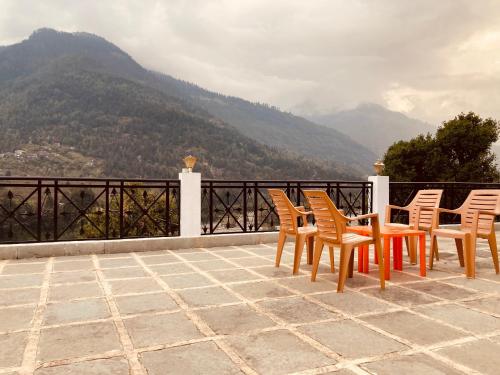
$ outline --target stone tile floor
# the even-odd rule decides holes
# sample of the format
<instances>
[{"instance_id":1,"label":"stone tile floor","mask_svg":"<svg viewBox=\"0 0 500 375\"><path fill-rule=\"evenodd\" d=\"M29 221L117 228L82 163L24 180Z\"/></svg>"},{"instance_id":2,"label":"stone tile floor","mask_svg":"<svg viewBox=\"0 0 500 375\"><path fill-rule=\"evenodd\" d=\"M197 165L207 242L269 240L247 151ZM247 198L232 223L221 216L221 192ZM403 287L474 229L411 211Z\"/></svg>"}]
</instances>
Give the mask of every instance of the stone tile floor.
<instances>
[{"instance_id":1,"label":"stone tile floor","mask_svg":"<svg viewBox=\"0 0 500 375\"><path fill-rule=\"evenodd\" d=\"M385 292L378 289L377 268L373 263L369 275L357 273L349 280L344 294L336 294L336 274L329 273L327 257L323 259L317 283L309 282L310 266L302 262L300 275L291 276L292 246L287 244L280 269L274 267L275 245L270 245L34 259L0 262L0 374L72 375L89 374L257 374L388 374L393 373L416 374L498 374L500 363L500 276L495 274L487 246L480 244L477 257L478 279L469 281L464 277L451 242L441 242L441 259L425 279L418 276L418 267L406 264L403 272L394 272Z\"/></svg>"}]
</instances>

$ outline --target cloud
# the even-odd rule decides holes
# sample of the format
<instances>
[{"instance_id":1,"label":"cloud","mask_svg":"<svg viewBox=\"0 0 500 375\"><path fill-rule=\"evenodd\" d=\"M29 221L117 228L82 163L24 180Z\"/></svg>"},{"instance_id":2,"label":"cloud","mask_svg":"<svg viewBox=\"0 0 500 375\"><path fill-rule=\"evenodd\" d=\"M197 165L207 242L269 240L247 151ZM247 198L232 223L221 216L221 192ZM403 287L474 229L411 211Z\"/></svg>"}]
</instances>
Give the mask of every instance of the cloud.
<instances>
[{"instance_id":1,"label":"cloud","mask_svg":"<svg viewBox=\"0 0 500 375\"><path fill-rule=\"evenodd\" d=\"M35 28L48 27L69 31L87 31L103 36L123 49L143 65L222 93L243 97L252 101L266 102L297 113L323 112L348 108L363 102L375 102L436 124L463 111L474 110L484 116L500 117L500 7L496 0L431 0L412 1L326 0L305 1L299 0L222 0L158 1L122 0L50 1L0 0L0 44L10 44L25 39Z\"/></svg>"}]
</instances>

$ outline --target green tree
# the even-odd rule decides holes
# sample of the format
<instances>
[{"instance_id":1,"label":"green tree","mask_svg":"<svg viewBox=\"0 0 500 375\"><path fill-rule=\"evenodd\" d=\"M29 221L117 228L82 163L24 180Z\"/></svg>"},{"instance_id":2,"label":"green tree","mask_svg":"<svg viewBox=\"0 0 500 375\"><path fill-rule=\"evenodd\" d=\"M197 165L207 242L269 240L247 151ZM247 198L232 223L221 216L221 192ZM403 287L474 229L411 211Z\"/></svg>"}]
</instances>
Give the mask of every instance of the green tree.
<instances>
[{"instance_id":1,"label":"green tree","mask_svg":"<svg viewBox=\"0 0 500 375\"><path fill-rule=\"evenodd\" d=\"M499 139L499 123L492 119L483 119L474 113L470 111L467 115L463 113L450 120L445 122L438 129L434 137L429 134L419 136L408 141L400 141L395 143L389 148L384 157L384 173L390 176L393 181L458 181L491 182L499 179L499 173L495 161L495 156L491 150L491 145Z\"/></svg>"}]
</instances>

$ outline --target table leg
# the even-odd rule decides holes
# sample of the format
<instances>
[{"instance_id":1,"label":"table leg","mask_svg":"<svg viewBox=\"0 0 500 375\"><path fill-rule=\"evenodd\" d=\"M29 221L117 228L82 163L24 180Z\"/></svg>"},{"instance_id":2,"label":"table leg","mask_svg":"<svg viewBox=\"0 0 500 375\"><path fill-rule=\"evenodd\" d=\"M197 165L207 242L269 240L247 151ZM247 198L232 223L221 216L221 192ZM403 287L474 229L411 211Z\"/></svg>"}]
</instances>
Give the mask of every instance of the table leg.
<instances>
[{"instance_id":1,"label":"table leg","mask_svg":"<svg viewBox=\"0 0 500 375\"><path fill-rule=\"evenodd\" d=\"M426 254L425 239L425 235L420 235L419 238L419 246L420 266L420 275L424 277L426 276Z\"/></svg>"},{"instance_id":2,"label":"table leg","mask_svg":"<svg viewBox=\"0 0 500 375\"><path fill-rule=\"evenodd\" d=\"M364 253L364 246L360 245L362 246L358 246L358 272L362 273L364 270L363 265L364 265L363 261Z\"/></svg>"},{"instance_id":3,"label":"table leg","mask_svg":"<svg viewBox=\"0 0 500 375\"><path fill-rule=\"evenodd\" d=\"M397 270L402 271L403 269L403 261L402 263L403 255L403 251L402 247L403 239L400 237L394 239L394 249L395 263L394 268Z\"/></svg>"},{"instance_id":4,"label":"table leg","mask_svg":"<svg viewBox=\"0 0 500 375\"><path fill-rule=\"evenodd\" d=\"M370 246L366 245L364 246L363 247L363 272L365 273L369 273L369 247Z\"/></svg>"},{"instance_id":5,"label":"table leg","mask_svg":"<svg viewBox=\"0 0 500 375\"><path fill-rule=\"evenodd\" d=\"M383 253L384 259L383 258L384 265L385 280L390 280L390 237L383 236L384 246L384 255Z\"/></svg>"}]
</instances>

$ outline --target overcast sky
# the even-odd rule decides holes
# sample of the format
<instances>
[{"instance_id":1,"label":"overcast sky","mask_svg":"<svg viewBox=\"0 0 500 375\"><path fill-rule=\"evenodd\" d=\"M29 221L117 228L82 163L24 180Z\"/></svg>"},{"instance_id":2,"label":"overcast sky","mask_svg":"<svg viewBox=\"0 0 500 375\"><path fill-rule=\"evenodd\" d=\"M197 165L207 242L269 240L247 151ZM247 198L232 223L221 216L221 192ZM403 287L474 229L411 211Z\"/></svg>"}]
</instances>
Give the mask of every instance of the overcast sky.
<instances>
[{"instance_id":1,"label":"overcast sky","mask_svg":"<svg viewBox=\"0 0 500 375\"><path fill-rule=\"evenodd\" d=\"M85 31L97 34L118 45L144 66L193 82L208 89L254 101L266 102L296 113L330 112L353 107L362 102L374 102L423 120L437 124L463 111L473 110L482 115L500 119L500 0L376 0L296 0L188 0L184 1L110 0L38 1L0 0L0 46L15 43L27 37L35 28L48 27L66 31Z\"/></svg>"}]
</instances>

